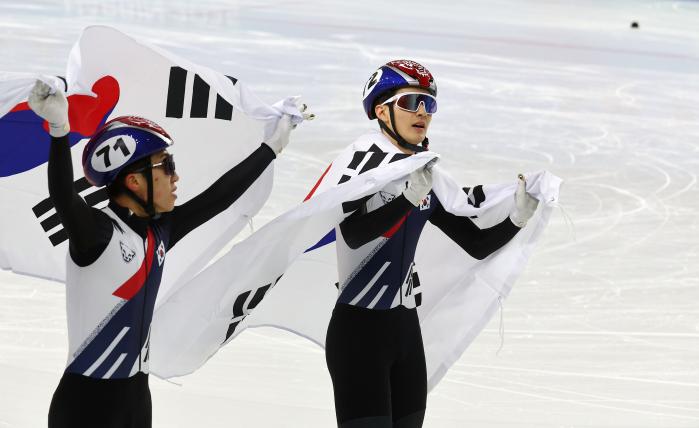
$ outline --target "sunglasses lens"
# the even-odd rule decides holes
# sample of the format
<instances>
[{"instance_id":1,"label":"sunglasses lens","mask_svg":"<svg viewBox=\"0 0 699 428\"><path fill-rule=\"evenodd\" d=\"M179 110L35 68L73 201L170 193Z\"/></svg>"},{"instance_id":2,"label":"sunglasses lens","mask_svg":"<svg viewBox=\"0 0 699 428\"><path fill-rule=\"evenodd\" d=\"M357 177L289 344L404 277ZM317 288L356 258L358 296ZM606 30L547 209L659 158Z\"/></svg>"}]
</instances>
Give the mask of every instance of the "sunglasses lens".
<instances>
[{"instance_id":1,"label":"sunglasses lens","mask_svg":"<svg viewBox=\"0 0 699 428\"><path fill-rule=\"evenodd\" d=\"M175 174L175 166L174 157L171 153L164 159L163 163L164 171L167 175L171 175L170 176Z\"/></svg>"},{"instance_id":2,"label":"sunglasses lens","mask_svg":"<svg viewBox=\"0 0 699 428\"><path fill-rule=\"evenodd\" d=\"M437 113L437 102L435 98L427 94L406 94L399 97L396 102L397 106L405 110L413 112L417 112L419 108L420 103L424 104L425 111L429 114Z\"/></svg>"}]
</instances>

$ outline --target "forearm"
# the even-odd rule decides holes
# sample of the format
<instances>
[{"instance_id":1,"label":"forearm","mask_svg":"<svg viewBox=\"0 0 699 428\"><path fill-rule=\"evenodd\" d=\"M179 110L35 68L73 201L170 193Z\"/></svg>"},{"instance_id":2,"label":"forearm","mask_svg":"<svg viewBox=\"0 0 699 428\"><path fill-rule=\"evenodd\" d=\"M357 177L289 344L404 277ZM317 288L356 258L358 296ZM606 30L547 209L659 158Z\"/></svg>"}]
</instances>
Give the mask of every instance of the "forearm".
<instances>
[{"instance_id":1,"label":"forearm","mask_svg":"<svg viewBox=\"0 0 699 428\"><path fill-rule=\"evenodd\" d=\"M380 236L389 230L405 217L414 206L401 194L390 202L375 210L367 213L362 210L357 211L340 223L340 228L345 241L350 248L356 249Z\"/></svg>"},{"instance_id":2,"label":"forearm","mask_svg":"<svg viewBox=\"0 0 699 428\"><path fill-rule=\"evenodd\" d=\"M244 160L224 174L203 192L181 206L176 207L173 213L173 226L170 247L192 230L203 224L229 207L248 190L251 185L258 179L276 157L272 149L264 143Z\"/></svg>"},{"instance_id":3,"label":"forearm","mask_svg":"<svg viewBox=\"0 0 699 428\"><path fill-rule=\"evenodd\" d=\"M96 229L95 221L90 208L75 190L73 183L73 170L68 136L51 138L48 166L48 184L49 194L58 215L70 241L71 248L79 252L83 252L96 246Z\"/></svg>"},{"instance_id":4,"label":"forearm","mask_svg":"<svg viewBox=\"0 0 699 428\"><path fill-rule=\"evenodd\" d=\"M518 232L520 228L513 224L508 217L498 224L489 228L481 229L476 225L467 217L457 216L448 212L440 205L431 216L430 221L441 230L470 255L479 260L484 259L499 249L510 241Z\"/></svg>"}]
</instances>

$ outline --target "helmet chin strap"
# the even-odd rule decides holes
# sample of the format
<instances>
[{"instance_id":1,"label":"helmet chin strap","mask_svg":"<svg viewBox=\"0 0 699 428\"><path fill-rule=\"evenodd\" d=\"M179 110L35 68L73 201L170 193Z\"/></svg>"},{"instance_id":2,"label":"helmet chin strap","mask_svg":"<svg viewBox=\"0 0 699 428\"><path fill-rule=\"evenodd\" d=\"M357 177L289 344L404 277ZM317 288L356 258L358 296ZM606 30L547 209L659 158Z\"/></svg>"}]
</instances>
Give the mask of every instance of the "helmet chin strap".
<instances>
[{"instance_id":1,"label":"helmet chin strap","mask_svg":"<svg viewBox=\"0 0 699 428\"><path fill-rule=\"evenodd\" d=\"M153 200L153 181L151 164L150 159L148 159L147 166L143 172L146 179L147 191L147 201L143 201L136 193L129 189L125 187L125 192L136 202L143 208L149 218L153 219L157 218L161 215L155 212Z\"/></svg>"},{"instance_id":2,"label":"helmet chin strap","mask_svg":"<svg viewBox=\"0 0 699 428\"><path fill-rule=\"evenodd\" d=\"M428 150L429 141L427 137L421 142L421 146L416 145L408 142L396 131L392 129L384 122L380 119L377 119L382 130L383 130L390 136L402 147L415 152L420 152ZM388 106L392 127L395 122L395 118L394 114L393 105L389 104Z\"/></svg>"}]
</instances>

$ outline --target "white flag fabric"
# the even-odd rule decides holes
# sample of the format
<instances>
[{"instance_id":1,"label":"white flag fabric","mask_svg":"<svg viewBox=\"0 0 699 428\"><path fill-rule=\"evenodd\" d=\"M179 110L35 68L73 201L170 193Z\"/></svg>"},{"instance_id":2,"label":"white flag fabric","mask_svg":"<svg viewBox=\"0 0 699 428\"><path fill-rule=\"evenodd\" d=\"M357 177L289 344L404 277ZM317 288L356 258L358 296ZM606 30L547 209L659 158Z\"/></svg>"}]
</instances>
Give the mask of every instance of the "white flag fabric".
<instances>
[{"instance_id":1,"label":"white flag fabric","mask_svg":"<svg viewBox=\"0 0 699 428\"><path fill-rule=\"evenodd\" d=\"M378 132L363 136L339 155L312 190L312 196L236 245L221 259L202 270L217 252L244 226L269 196L273 175L271 166L240 199L225 211L184 238L169 254L151 327L150 372L165 378L191 373L245 328L267 325L290 330L323 346L328 322L338 293L334 229L346 215L342 204L377 192L388 183L403 178L438 155L431 151L396 160L397 149ZM282 113L293 114L295 123L303 120L290 97L272 106L263 103L233 76L227 76L139 42L109 27L90 27L85 30L70 54L66 73L75 186L89 204L98 207L106 205L106 191L91 187L82 176L81 154L88 137L110 118L126 114L143 116L163 126L176 142L172 149L182 178L178 185L179 200L186 201L212 184L218 177L249 155L274 128ZM548 221L552 205L558 198L560 179L544 171L527 175L528 191L542 201L537 213L512 241L482 262L474 260L437 229L428 224L423 231L416 253L416 265L420 267L422 300L418 309L425 346L429 386L433 387L486 324L511 289ZM37 77L61 91L66 83L51 76L0 74L0 133L3 137L0 153L0 267L20 273L64 281L67 240L48 196L46 181L49 140L45 124L23 102ZM437 166L434 173L434 190L447 212L470 217L482 228L502 221L512 208L515 183L475 186L465 190Z\"/></svg>"},{"instance_id":2,"label":"white flag fabric","mask_svg":"<svg viewBox=\"0 0 699 428\"><path fill-rule=\"evenodd\" d=\"M390 182L403 178L438 155L428 151L407 157L398 155L398 150L379 132L364 135L343 151L325 172L307 200L269 223L241 242L163 302L153 318L151 372L161 377L181 376L196 370L222 346L248 327L273 326L294 332L324 346L327 327L338 293L335 284L338 279L333 229L350 213L343 212L343 204L377 192ZM425 347L429 387L433 388L491 318L510 291L548 221L552 205L557 201L561 180L547 171L527 174L527 191L541 201L537 213L509 243L483 261L474 260L438 229L428 224L423 231L416 253L416 265L420 268L422 302L418 309ZM433 189L447 211L457 215L477 217L474 221L481 227L489 227L505 219L513 206L516 183L476 186L465 190L440 168L435 166Z\"/></svg>"},{"instance_id":3,"label":"white flag fabric","mask_svg":"<svg viewBox=\"0 0 699 428\"><path fill-rule=\"evenodd\" d=\"M42 80L55 90L65 90L67 83L57 76L49 76L32 73L0 72L0 117L4 116L14 108L17 104L26 101L33 86L36 80Z\"/></svg>"},{"instance_id":4,"label":"white flag fabric","mask_svg":"<svg viewBox=\"0 0 699 428\"><path fill-rule=\"evenodd\" d=\"M282 113L292 114L294 124L304 120L290 97L269 107L233 76L225 75L139 42L109 27L87 27L71 51L65 76L67 82L71 131L69 137L72 152L75 186L90 205L100 207L107 204L106 190L93 188L83 177L81 162L83 148L89 136L110 118L122 115L138 115L157 122L172 136L175 143L170 150L175 156L181 180L178 184L178 200L184 202L203 191L224 173L251 154L273 130ZM0 267L24 274L61 281L65 280L67 240L48 195L46 166L50 142L45 123L28 108L26 98L37 77L57 90L64 90L64 80L49 76L0 73L0 135L4 136L0 148L0 246ZM228 209L188 235L170 252L158 298L162 300L193 276L236 234L259 209L268 197L271 190L273 171L271 167Z\"/></svg>"}]
</instances>

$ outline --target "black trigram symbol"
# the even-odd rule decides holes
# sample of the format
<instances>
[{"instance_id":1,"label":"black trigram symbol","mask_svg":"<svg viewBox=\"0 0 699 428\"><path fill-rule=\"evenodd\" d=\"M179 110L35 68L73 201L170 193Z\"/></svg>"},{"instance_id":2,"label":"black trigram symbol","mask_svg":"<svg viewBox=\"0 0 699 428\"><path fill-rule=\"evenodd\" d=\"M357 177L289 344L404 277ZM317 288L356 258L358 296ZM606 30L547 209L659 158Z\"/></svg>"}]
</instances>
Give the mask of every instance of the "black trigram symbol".
<instances>
[{"instance_id":1,"label":"black trigram symbol","mask_svg":"<svg viewBox=\"0 0 699 428\"><path fill-rule=\"evenodd\" d=\"M417 290L420 286L420 282L418 274L414 269L414 265L411 265L410 270L408 274L406 287L405 298L413 294L415 299L416 307L420 307L422 300L421 290Z\"/></svg>"},{"instance_id":2,"label":"black trigram symbol","mask_svg":"<svg viewBox=\"0 0 699 428\"><path fill-rule=\"evenodd\" d=\"M237 327L262 300L268 291L280 280L282 276L279 276L273 283L267 284L257 289L250 299L253 290L246 291L237 296L233 306L233 316L225 337L224 343L233 335Z\"/></svg>"},{"instance_id":3,"label":"black trigram symbol","mask_svg":"<svg viewBox=\"0 0 699 428\"><path fill-rule=\"evenodd\" d=\"M373 144L368 151L358 151L354 153L353 158L347 167L347 168L356 172L357 168L361 165L362 167L357 174L361 174L377 167L385 160L389 153L383 152L377 145ZM395 153L390 159L389 163L408 157L410 154L400 153ZM343 174L338 183L341 184L349 180L355 174L351 175Z\"/></svg>"},{"instance_id":4,"label":"black trigram symbol","mask_svg":"<svg viewBox=\"0 0 699 428\"><path fill-rule=\"evenodd\" d=\"M412 275L411 284L412 282L412 287L414 290L420 287L420 282L419 277L417 272L413 272ZM420 306L422 301L422 297L421 290L419 291L414 291L415 296L414 294L416 304L416 308Z\"/></svg>"},{"instance_id":5,"label":"black trigram symbol","mask_svg":"<svg viewBox=\"0 0 699 428\"><path fill-rule=\"evenodd\" d=\"M486 197L482 185L478 185L472 188L464 187L463 190L467 195L468 199L468 204L474 206L475 208L479 208L481 204L486 200ZM478 216L472 216L469 218L478 218Z\"/></svg>"},{"instance_id":6,"label":"black trigram symbol","mask_svg":"<svg viewBox=\"0 0 699 428\"><path fill-rule=\"evenodd\" d=\"M46 198L32 208L33 213L40 222L42 229L46 232L53 246L57 246L68 239L67 232L62 228L58 214L54 210L55 207L50 198ZM87 204L93 207L103 202L108 200L108 194L104 187L84 196L84 199ZM93 187L84 177L74 182L74 188L76 192L81 193ZM53 210L51 214L41 221L41 217ZM54 232L54 228L57 228Z\"/></svg>"},{"instance_id":7,"label":"black trigram symbol","mask_svg":"<svg viewBox=\"0 0 699 428\"><path fill-rule=\"evenodd\" d=\"M348 172L354 175L343 174L337 184L341 184L351 179L355 175L361 174L377 167L387 158L389 154L382 151L377 145L373 144L368 151L358 151L354 153L353 158L347 166ZM354 211L362 207L365 201L373 195L369 195L358 200L346 202L342 204L343 210L346 213ZM394 162L410 156L409 154L401 153L395 153L390 159L388 163Z\"/></svg>"},{"instance_id":8,"label":"black trigram symbol","mask_svg":"<svg viewBox=\"0 0 699 428\"><path fill-rule=\"evenodd\" d=\"M188 71L180 67L171 67L170 71L166 110L166 117L177 118L182 118L184 114L185 104L185 97L186 83ZM210 87L199 75L195 74L192 89L191 105L189 115L190 118L204 118L208 117L208 108L210 92ZM217 97L214 118L231 121L233 110L232 105L219 95L217 93ZM235 86L237 79L230 76L226 76L232 81Z\"/></svg>"}]
</instances>

